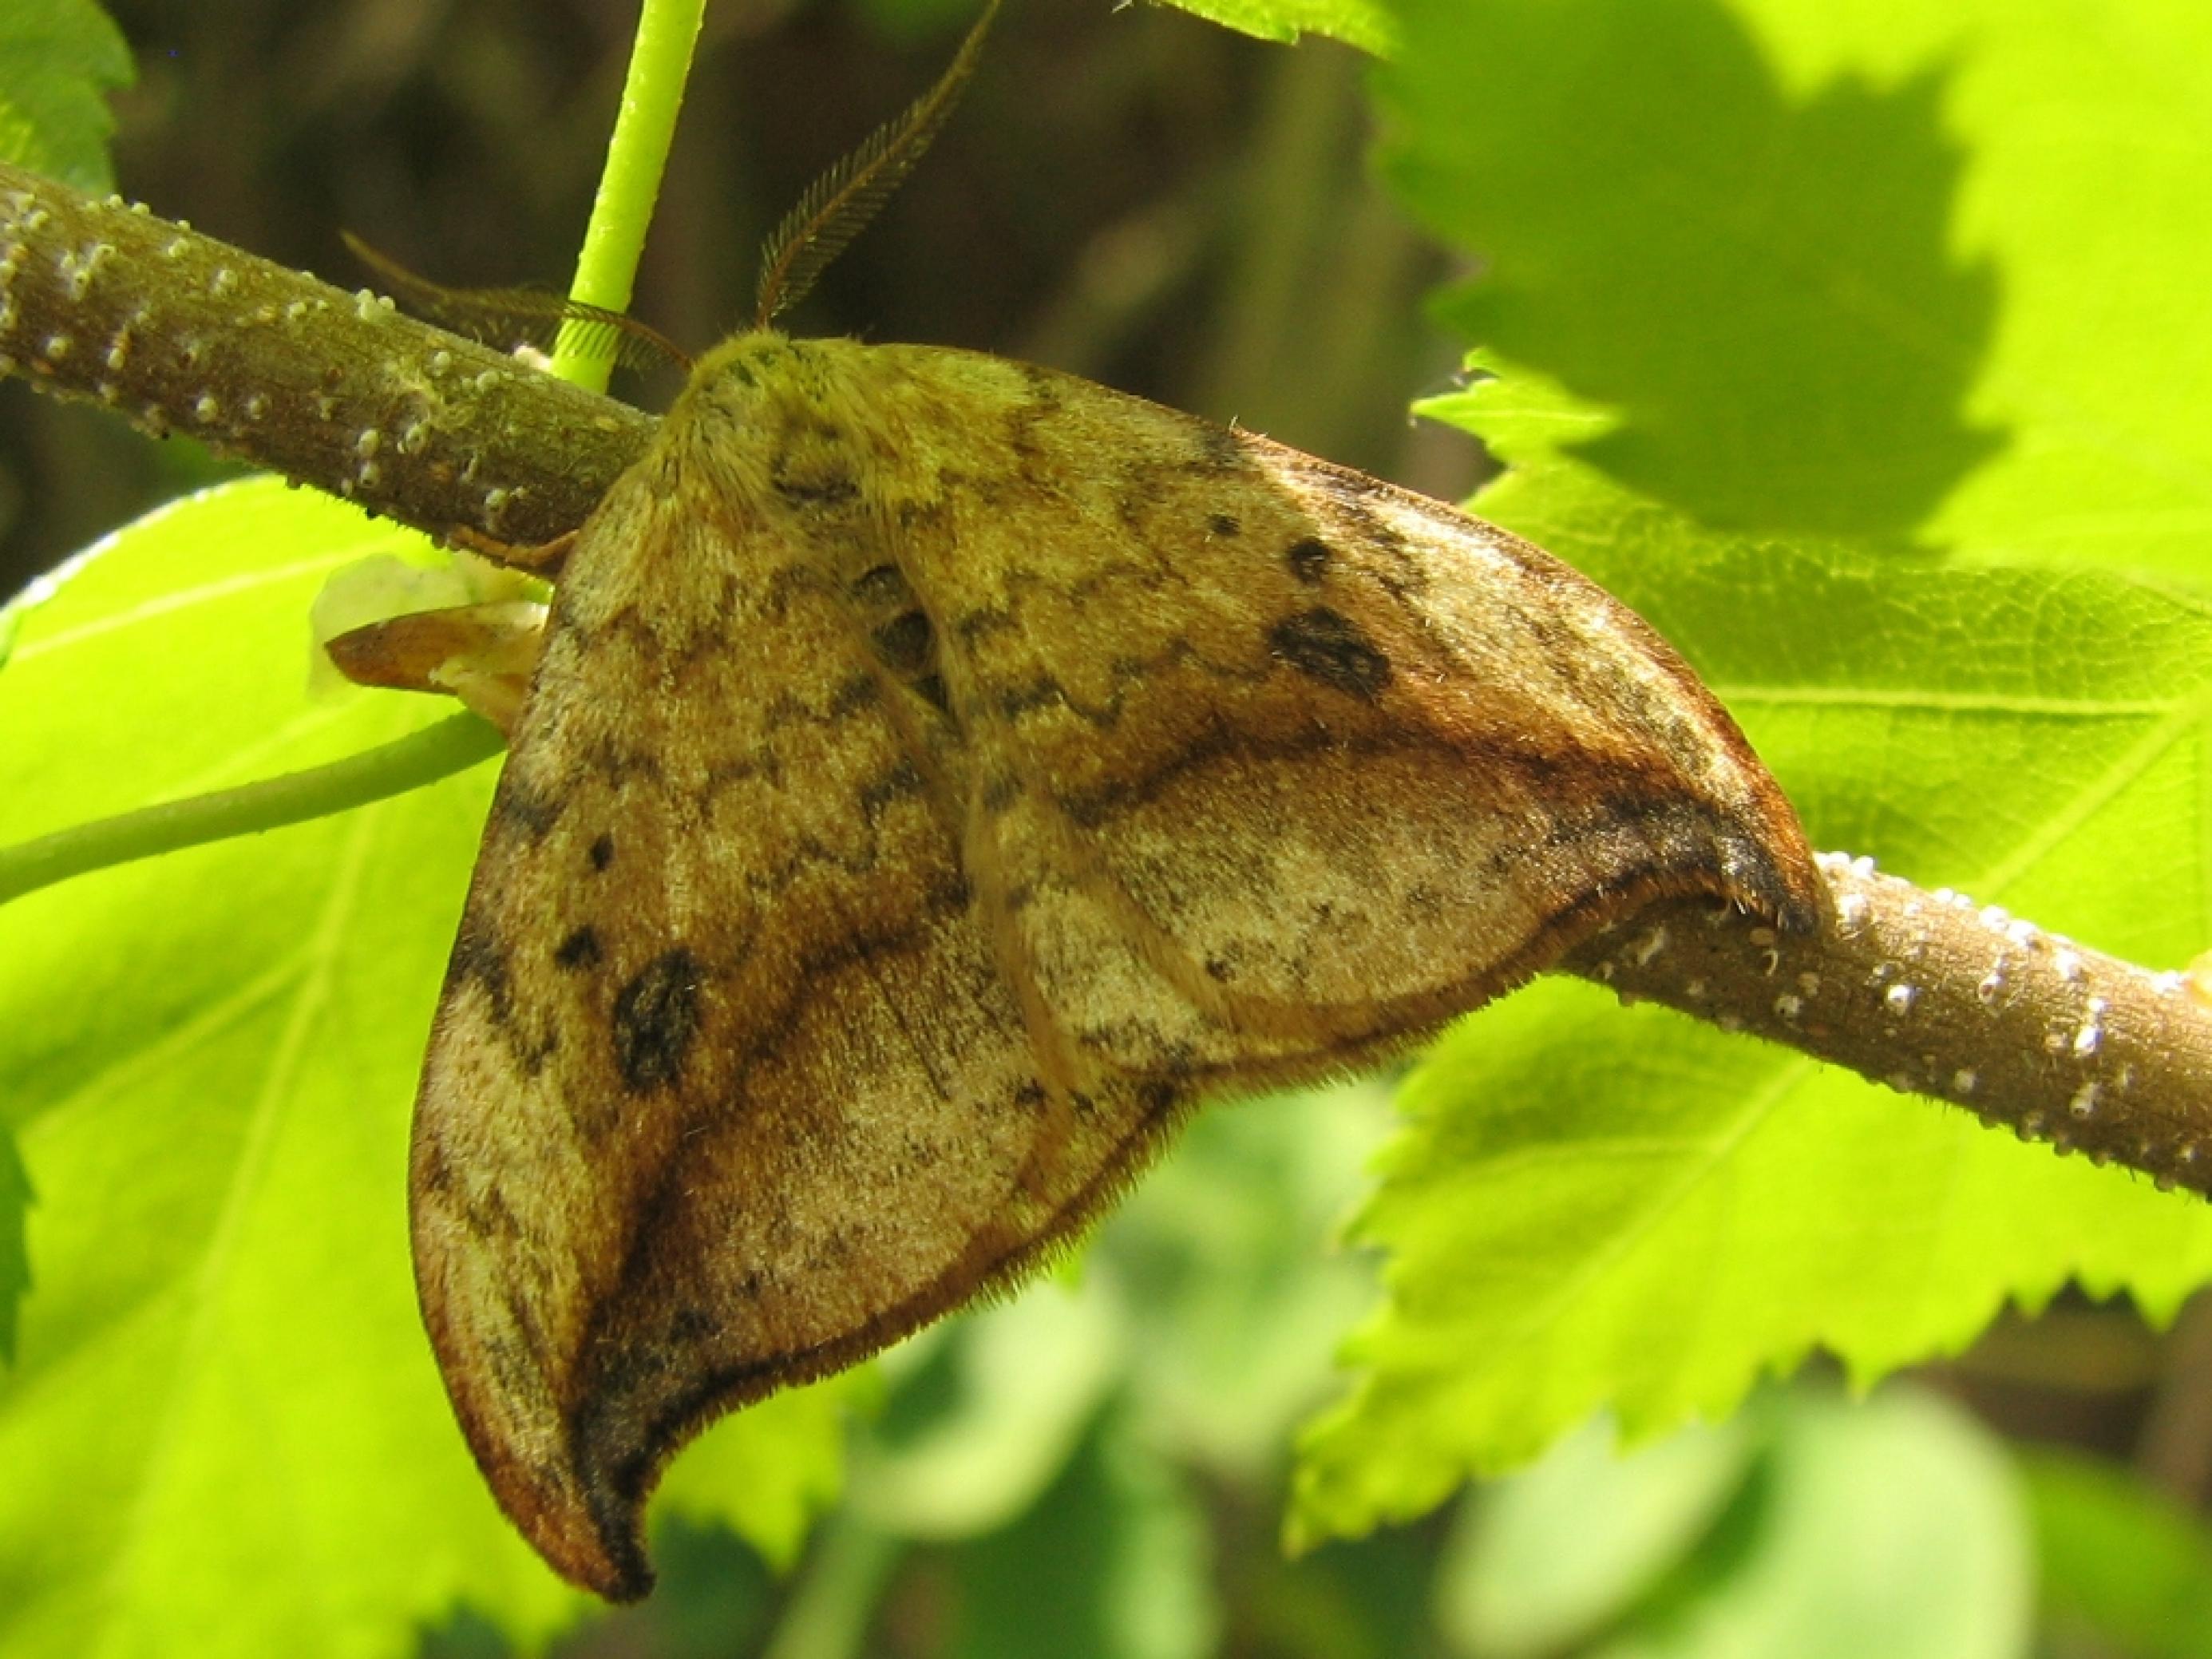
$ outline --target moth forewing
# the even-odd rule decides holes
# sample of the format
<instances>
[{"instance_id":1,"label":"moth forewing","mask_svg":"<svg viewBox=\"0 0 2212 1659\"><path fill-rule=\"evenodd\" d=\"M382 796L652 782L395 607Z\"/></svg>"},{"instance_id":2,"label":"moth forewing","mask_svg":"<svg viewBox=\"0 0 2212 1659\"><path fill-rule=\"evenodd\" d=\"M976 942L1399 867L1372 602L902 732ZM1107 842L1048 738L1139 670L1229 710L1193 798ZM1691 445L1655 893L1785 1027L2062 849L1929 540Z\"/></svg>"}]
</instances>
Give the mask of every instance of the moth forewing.
<instances>
[{"instance_id":1,"label":"moth forewing","mask_svg":"<svg viewBox=\"0 0 2212 1659\"><path fill-rule=\"evenodd\" d=\"M1795 819L1718 705L1644 625L1573 573L1500 531L1357 475L1066 376L966 353L754 335L709 355L644 458L612 490L570 551L492 812L426 1066L413 1158L416 1254L428 1322L467 1436L509 1513L569 1577L619 1598L650 1584L637 1517L655 1473L678 1444L722 1410L850 1363L1024 1269L1118 1193L1197 1097L1305 1080L1418 1038L1657 894L1702 891L1809 926L1815 878Z\"/></svg>"}]
</instances>

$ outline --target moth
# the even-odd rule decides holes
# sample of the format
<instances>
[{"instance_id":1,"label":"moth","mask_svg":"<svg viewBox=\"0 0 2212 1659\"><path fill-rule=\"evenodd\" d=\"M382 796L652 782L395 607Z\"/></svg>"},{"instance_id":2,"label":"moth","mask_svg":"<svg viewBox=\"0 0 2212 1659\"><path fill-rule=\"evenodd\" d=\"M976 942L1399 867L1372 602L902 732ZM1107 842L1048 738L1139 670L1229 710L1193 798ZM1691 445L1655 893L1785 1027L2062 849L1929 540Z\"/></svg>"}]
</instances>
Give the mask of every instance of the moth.
<instances>
[{"instance_id":1,"label":"moth","mask_svg":"<svg viewBox=\"0 0 2212 1659\"><path fill-rule=\"evenodd\" d=\"M1115 1200L1200 1099L1293 1085L1377 1062L1542 969L1583 937L1660 896L1704 892L1798 930L1814 926L1820 887L1793 811L1714 697L1652 630L1589 581L1511 534L1383 482L1054 371L950 349L784 338L768 321L925 141L975 51L981 23L942 83L810 198L768 254L759 323L701 360L651 443L570 540L506 557L558 578L549 617L483 609L396 618L333 641L331 653L358 680L459 692L507 726L510 741L428 1045L410 1148L411 1232L422 1312L461 1429L505 1511L563 1577L615 1600L650 1589L641 1507L665 1461L718 1414L845 1365L1028 1272Z\"/></svg>"}]
</instances>

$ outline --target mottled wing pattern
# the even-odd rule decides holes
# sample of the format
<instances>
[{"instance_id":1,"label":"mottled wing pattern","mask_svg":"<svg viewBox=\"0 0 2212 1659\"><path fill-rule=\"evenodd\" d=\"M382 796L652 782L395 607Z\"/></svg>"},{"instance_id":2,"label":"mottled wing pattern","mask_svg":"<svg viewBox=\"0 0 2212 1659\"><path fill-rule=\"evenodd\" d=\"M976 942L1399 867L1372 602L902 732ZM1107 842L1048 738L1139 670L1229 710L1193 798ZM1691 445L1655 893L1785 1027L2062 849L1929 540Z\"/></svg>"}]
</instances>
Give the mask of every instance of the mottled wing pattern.
<instances>
[{"instance_id":1,"label":"mottled wing pattern","mask_svg":"<svg viewBox=\"0 0 2212 1659\"><path fill-rule=\"evenodd\" d=\"M1041 1224L1009 1201L1039 1108L1024 1026L979 926L958 844L958 758L925 723L942 714L883 675L814 560L677 432L612 494L570 557L542 660L500 784L432 1041L416 1121L411 1188L417 1274L428 1325L463 1426L503 1504L563 1573L611 1595L641 1595L651 1582L636 1531L641 1493L672 1446L726 1404L846 1363L919 1322L969 1287Z\"/></svg>"},{"instance_id":2,"label":"mottled wing pattern","mask_svg":"<svg viewBox=\"0 0 2212 1659\"><path fill-rule=\"evenodd\" d=\"M1661 894L1707 890L1800 927L1811 925L1816 878L1796 817L1721 707L1643 622L1565 566L1504 532L1378 481L1073 378L963 353L883 349L969 440L939 468L939 514L902 551L943 635L944 671L964 719L1008 927L1067 1046L1095 1066L1174 1085L1307 1075L1320 1059L1352 1060L1474 1006L1554 959L1583 933Z\"/></svg>"},{"instance_id":3,"label":"mottled wing pattern","mask_svg":"<svg viewBox=\"0 0 2212 1659\"><path fill-rule=\"evenodd\" d=\"M967 354L750 336L719 348L571 549L486 835L425 1067L411 1172L417 1274L428 1324L466 1436L507 1511L565 1575L615 1597L649 1587L638 1511L660 1463L719 1411L853 1361L1018 1271L1100 1208L1204 1089L1305 1078L1423 1030L1542 965L1580 933L1656 892L1706 890L1795 922L1808 916L1814 878L1796 823L1724 716L1663 644L1593 587L1514 538L1385 486L1080 381Z\"/></svg>"}]
</instances>

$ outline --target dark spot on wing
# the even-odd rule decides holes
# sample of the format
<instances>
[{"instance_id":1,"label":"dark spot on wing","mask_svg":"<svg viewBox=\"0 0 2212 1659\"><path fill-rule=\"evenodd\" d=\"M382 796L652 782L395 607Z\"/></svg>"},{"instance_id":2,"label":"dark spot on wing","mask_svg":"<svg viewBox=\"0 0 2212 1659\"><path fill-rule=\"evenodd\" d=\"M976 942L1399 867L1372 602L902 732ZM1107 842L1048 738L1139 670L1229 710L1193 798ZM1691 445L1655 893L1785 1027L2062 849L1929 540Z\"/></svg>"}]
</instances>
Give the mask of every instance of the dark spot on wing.
<instances>
[{"instance_id":1,"label":"dark spot on wing","mask_svg":"<svg viewBox=\"0 0 2212 1659\"><path fill-rule=\"evenodd\" d=\"M696 1305L678 1309L670 1319L668 1334L671 1343L681 1346L694 1345L713 1337L720 1328L720 1322L710 1309Z\"/></svg>"},{"instance_id":2,"label":"dark spot on wing","mask_svg":"<svg viewBox=\"0 0 2212 1659\"><path fill-rule=\"evenodd\" d=\"M872 825L878 822L885 807L895 800L921 794L926 784L921 771L909 761L902 760L888 771L867 782L860 791L856 800L865 821Z\"/></svg>"},{"instance_id":3,"label":"dark spot on wing","mask_svg":"<svg viewBox=\"0 0 2212 1659\"><path fill-rule=\"evenodd\" d=\"M512 991L506 948L495 934L477 926L465 916L449 960L446 985L449 994L471 983L483 989L494 1024L505 1026L513 1020Z\"/></svg>"},{"instance_id":4,"label":"dark spot on wing","mask_svg":"<svg viewBox=\"0 0 2212 1659\"><path fill-rule=\"evenodd\" d=\"M1006 688L1000 692L996 702L1000 714L1009 720L1017 720L1040 708L1066 706L1067 701L1065 690L1050 674L1036 676L1026 684Z\"/></svg>"},{"instance_id":5,"label":"dark spot on wing","mask_svg":"<svg viewBox=\"0 0 2212 1659\"><path fill-rule=\"evenodd\" d=\"M533 842L542 840L559 817L564 804L561 797L539 791L517 775L510 768L497 787L491 814L496 823L518 828Z\"/></svg>"},{"instance_id":6,"label":"dark spot on wing","mask_svg":"<svg viewBox=\"0 0 2212 1659\"><path fill-rule=\"evenodd\" d=\"M574 970L596 966L602 960L602 950L594 929L587 924L578 927L567 937L555 951L553 959L560 968Z\"/></svg>"},{"instance_id":7,"label":"dark spot on wing","mask_svg":"<svg viewBox=\"0 0 2212 1659\"><path fill-rule=\"evenodd\" d=\"M1333 556L1328 546L1317 539L1308 538L1297 542L1287 550L1285 557L1291 572L1300 581L1311 585L1321 581L1330 566Z\"/></svg>"},{"instance_id":8,"label":"dark spot on wing","mask_svg":"<svg viewBox=\"0 0 2212 1659\"><path fill-rule=\"evenodd\" d=\"M1329 607L1316 607L1279 621L1269 631L1268 642L1276 653L1302 672L1327 685L1365 700L1372 700L1389 681L1392 670L1388 658L1354 622Z\"/></svg>"},{"instance_id":9,"label":"dark spot on wing","mask_svg":"<svg viewBox=\"0 0 2212 1659\"><path fill-rule=\"evenodd\" d=\"M878 656L895 672L904 678L915 677L927 668L933 644L933 632L927 617L918 610L908 610L874 629L871 636Z\"/></svg>"},{"instance_id":10,"label":"dark spot on wing","mask_svg":"<svg viewBox=\"0 0 2212 1659\"><path fill-rule=\"evenodd\" d=\"M650 1092L676 1081L698 1026L700 975L698 961L680 945L660 955L623 986L615 1001L612 1033L617 1066L626 1086L634 1093Z\"/></svg>"},{"instance_id":11,"label":"dark spot on wing","mask_svg":"<svg viewBox=\"0 0 2212 1659\"><path fill-rule=\"evenodd\" d=\"M457 1184L453 1169L441 1138L434 1132L425 1131L416 1139L410 1176L422 1191L444 1195L455 1190Z\"/></svg>"},{"instance_id":12,"label":"dark spot on wing","mask_svg":"<svg viewBox=\"0 0 2212 1659\"><path fill-rule=\"evenodd\" d=\"M447 970L446 994L449 999L472 987L480 996L485 1018L502 1036L514 1060L526 1075L535 1076L559 1046L558 1029L550 1021L536 1016L538 1009L518 998L509 966L509 951L494 933L471 924L465 915Z\"/></svg>"},{"instance_id":13,"label":"dark spot on wing","mask_svg":"<svg viewBox=\"0 0 2212 1659\"><path fill-rule=\"evenodd\" d=\"M1209 530L1215 535L1224 538L1234 538L1241 532L1240 521L1232 515L1225 514L1214 514L1208 518Z\"/></svg>"},{"instance_id":14,"label":"dark spot on wing","mask_svg":"<svg viewBox=\"0 0 2212 1659\"><path fill-rule=\"evenodd\" d=\"M1012 629L1015 625L1012 615L1003 609L984 608L965 614L953 623L952 630L963 644L971 646L987 635Z\"/></svg>"},{"instance_id":15,"label":"dark spot on wing","mask_svg":"<svg viewBox=\"0 0 2212 1659\"><path fill-rule=\"evenodd\" d=\"M593 872L603 872L610 866L614 856L614 843L611 834L603 832L592 842L587 851L587 858Z\"/></svg>"},{"instance_id":16,"label":"dark spot on wing","mask_svg":"<svg viewBox=\"0 0 2212 1659\"><path fill-rule=\"evenodd\" d=\"M882 695L882 687L876 675L871 672L862 672L850 677L837 688L831 699L829 711L833 717L842 718L876 703Z\"/></svg>"},{"instance_id":17,"label":"dark spot on wing","mask_svg":"<svg viewBox=\"0 0 2212 1659\"><path fill-rule=\"evenodd\" d=\"M913 690L927 702L945 714L950 715L951 712L948 690L941 676L934 672L920 676L913 683Z\"/></svg>"}]
</instances>

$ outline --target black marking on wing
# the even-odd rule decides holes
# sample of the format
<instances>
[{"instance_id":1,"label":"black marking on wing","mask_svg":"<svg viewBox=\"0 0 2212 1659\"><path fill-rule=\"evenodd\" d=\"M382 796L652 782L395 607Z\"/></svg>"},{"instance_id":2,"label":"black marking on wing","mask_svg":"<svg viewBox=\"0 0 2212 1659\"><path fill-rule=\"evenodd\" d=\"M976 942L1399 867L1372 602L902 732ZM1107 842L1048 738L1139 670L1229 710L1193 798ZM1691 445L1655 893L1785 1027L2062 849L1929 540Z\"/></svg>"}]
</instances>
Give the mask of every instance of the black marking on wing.
<instances>
[{"instance_id":1,"label":"black marking on wing","mask_svg":"<svg viewBox=\"0 0 2212 1659\"><path fill-rule=\"evenodd\" d=\"M1317 606L1276 622L1268 633L1268 642L1274 653L1311 678L1364 700L1372 701L1390 681L1392 670L1389 659L1356 623L1329 607Z\"/></svg>"},{"instance_id":2,"label":"black marking on wing","mask_svg":"<svg viewBox=\"0 0 2212 1659\"><path fill-rule=\"evenodd\" d=\"M648 1093L673 1083L678 1079L699 1024L700 964L689 950L679 945L659 956L622 988L614 1005L612 1033L617 1068L626 1087L635 1093Z\"/></svg>"}]
</instances>

